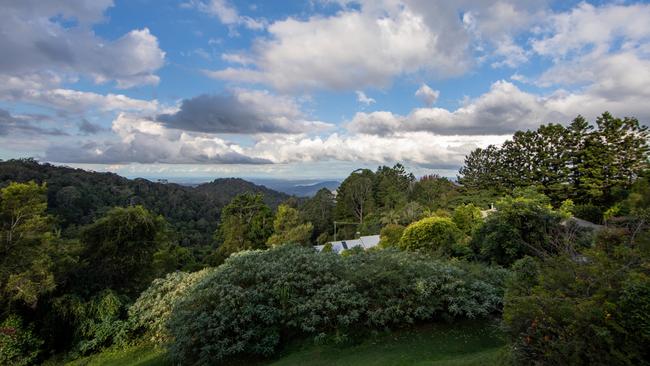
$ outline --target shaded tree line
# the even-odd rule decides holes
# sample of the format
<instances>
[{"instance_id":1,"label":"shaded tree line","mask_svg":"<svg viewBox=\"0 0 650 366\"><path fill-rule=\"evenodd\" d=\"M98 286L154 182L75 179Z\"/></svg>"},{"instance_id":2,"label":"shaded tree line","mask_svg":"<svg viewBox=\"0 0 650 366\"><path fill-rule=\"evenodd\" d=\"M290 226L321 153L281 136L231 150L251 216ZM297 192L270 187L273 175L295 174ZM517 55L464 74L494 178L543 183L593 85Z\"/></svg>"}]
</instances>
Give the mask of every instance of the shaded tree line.
<instances>
[{"instance_id":1,"label":"shaded tree line","mask_svg":"<svg viewBox=\"0 0 650 366\"><path fill-rule=\"evenodd\" d=\"M499 193L505 193L517 187L536 186L556 205L569 198L579 205L590 204L602 207L608 207L624 198L637 176L648 166L649 134L647 127L641 125L636 118L617 118L606 112L596 119L594 127L581 116L576 117L567 127L557 124L542 125L535 131L519 131L499 148L493 145L483 149L476 149L466 157L464 166L459 170L459 182L467 188L475 190L495 190Z\"/></svg>"}]
</instances>

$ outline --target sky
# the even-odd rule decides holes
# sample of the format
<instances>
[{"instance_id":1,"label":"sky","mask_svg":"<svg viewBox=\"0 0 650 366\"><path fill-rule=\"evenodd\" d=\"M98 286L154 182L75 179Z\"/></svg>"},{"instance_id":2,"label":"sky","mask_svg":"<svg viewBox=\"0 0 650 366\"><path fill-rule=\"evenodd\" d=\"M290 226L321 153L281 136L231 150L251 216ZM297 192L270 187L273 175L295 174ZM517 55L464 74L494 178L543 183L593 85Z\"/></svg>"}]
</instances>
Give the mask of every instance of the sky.
<instances>
[{"instance_id":1,"label":"sky","mask_svg":"<svg viewBox=\"0 0 650 366\"><path fill-rule=\"evenodd\" d=\"M254 1L212 0L0 0L0 159L33 157L39 160L98 171L111 171L128 177L185 178L239 176L289 179L308 178L322 179L343 178L356 168L401 163L417 175L432 174L455 176L466 155L474 149L504 142L517 130L533 129L543 123L568 123L579 114L592 121L603 112L636 117L646 126L650 120L650 4L646 2L498 1L367 0Z\"/></svg>"}]
</instances>

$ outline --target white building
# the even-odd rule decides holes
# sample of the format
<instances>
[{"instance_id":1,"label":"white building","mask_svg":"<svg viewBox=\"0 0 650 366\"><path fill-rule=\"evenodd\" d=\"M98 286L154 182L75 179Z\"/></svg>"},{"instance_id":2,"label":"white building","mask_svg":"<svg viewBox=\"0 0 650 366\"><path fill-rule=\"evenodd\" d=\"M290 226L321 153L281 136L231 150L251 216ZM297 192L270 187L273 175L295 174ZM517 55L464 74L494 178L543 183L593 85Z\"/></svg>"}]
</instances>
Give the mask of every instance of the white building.
<instances>
[{"instance_id":1,"label":"white building","mask_svg":"<svg viewBox=\"0 0 650 366\"><path fill-rule=\"evenodd\" d=\"M331 244L333 253L340 253L344 250L351 249L357 247L361 247L364 249L368 249L377 246L380 240L380 235L374 235L370 236L362 236L358 239L345 240L329 242L328 244ZM319 245L314 247L318 252L322 251L325 245Z\"/></svg>"}]
</instances>

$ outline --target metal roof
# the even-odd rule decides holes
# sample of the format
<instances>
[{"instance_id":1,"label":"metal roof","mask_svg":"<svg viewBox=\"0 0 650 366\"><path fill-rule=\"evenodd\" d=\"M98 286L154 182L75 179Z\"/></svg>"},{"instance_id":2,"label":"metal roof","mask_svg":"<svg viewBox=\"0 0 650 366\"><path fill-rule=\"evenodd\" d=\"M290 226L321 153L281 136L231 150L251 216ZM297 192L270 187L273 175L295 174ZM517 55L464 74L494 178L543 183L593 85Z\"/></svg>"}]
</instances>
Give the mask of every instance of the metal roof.
<instances>
[{"instance_id":1,"label":"metal roof","mask_svg":"<svg viewBox=\"0 0 650 366\"><path fill-rule=\"evenodd\" d=\"M371 236L363 236L358 239L345 240L329 242L332 246L333 252L339 253L345 250L350 249L356 247L361 247L364 249L368 249L377 246L380 240L380 235L373 235ZM319 245L314 247L318 252L322 251L325 245Z\"/></svg>"}]
</instances>

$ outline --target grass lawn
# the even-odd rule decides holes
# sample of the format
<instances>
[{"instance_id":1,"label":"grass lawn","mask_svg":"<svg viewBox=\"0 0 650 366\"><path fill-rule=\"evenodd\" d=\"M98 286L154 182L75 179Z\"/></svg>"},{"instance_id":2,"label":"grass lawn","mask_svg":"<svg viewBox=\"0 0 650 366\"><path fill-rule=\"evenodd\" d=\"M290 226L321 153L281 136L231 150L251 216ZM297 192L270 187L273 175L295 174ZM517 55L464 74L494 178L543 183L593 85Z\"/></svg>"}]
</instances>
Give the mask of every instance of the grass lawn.
<instances>
[{"instance_id":1,"label":"grass lawn","mask_svg":"<svg viewBox=\"0 0 650 366\"><path fill-rule=\"evenodd\" d=\"M423 326L416 329L401 331L367 340L358 345L345 347L329 346L313 346L292 352L269 364L273 366L324 365L338 365L387 366L410 365L444 366L497 365L502 356L504 343L499 332L494 325L483 323L441 324Z\"/></svg>"},{"instance_id":2,"label":"grass lawn","mask_svg":"<svg viewBox=\"0 0 650 366\"><path fill-rule=\"evenodd\" d=\"M173 364L166 359L166 349L148 345L141 345L122 350L107 350L99 354L76 360L65 365L68 366L170 366Z\"/></svg>"},{"instance_id":3,"label":"grass lawn","mask_svg":"<svg viewBox=\"0 0 650 366\"><path fill-rule=\"evenodd\" d=\"M493 324L482 322L427 325L413 329L378 335L364 340L358 344L345 346L306 344L288 349L275 360L265 363L272 366L301 366L305 365L324 366L345 366L349 365L370 366L390 366L413 365L442 366L498 365L502 357L504 344L500 333ZM107 351L97 355L75 361L67 366L110 366L114 365L135 366L167 366L172 364L166 359L164 350L149 346L139 346L121 351Z\"/></svg>"}]
</instances>

